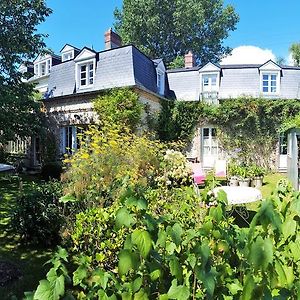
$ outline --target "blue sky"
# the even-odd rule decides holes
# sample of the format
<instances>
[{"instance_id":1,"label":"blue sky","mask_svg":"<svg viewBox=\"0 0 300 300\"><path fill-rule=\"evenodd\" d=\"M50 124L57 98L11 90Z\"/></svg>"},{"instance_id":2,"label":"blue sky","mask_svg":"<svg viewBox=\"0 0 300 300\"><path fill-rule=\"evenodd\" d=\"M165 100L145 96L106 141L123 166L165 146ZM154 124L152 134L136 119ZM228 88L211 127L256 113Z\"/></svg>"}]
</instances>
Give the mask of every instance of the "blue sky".
<instances>
[{"instance_id":1,"label":"blue sky","mask_svg":"<svg viewBox=\"0 0 300 300\"><path fill-rule=\"evenodd\" d=\"M243 0L225 0L226 4L232 4L240 16L240 21L237 25L237 30L231 33L225 44L233 48L244 45L251 45L272 50L275 56L288 57L288 49L291 43L296 42L300 42L300 0L253 0L249 1ZM69 43L80 48L84 46L92 47L96 50L102 50L104 47L104 33L108 28L113 26L113 13L115 6L122 6L122 0L111 0L107 1L101 0L47 0L47 5L53 9L53 14L39 27L39 31L49 35L46 41L49 48L58 53L65 43Z\"/></svg>"}]
</instances>

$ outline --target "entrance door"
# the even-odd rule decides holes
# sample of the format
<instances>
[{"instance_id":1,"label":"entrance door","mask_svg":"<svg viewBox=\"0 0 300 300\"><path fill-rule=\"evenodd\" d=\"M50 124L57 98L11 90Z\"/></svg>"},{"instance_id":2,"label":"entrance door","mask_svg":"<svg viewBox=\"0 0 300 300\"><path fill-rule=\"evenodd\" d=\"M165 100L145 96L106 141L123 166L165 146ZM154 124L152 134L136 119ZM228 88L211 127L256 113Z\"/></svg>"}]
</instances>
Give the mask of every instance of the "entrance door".
<instances>
[{"instance_id":1,"label":"entrance door","mask_svg":"<svg viewBox=\"0 0 300 300\"><path fill-rule=\"evenodd\" d=\"M286 170L287 168L287 134L285 133L280 135L279 146L279 170Z\"/></svg>"},{"instance_id":2,"label":"entrance door","mask_svg":"<svg viewBox=\"0 0 300 300\"><path fill-rule=\"evenodd\" d=\"M201 133L202 141L202 157L203 167L206 168L210 168L214 167L215 162L218 158L218 143L216 135L216 129L212 127L206 127L202 128L202 135Z\"/></svg>"}]
</instances>

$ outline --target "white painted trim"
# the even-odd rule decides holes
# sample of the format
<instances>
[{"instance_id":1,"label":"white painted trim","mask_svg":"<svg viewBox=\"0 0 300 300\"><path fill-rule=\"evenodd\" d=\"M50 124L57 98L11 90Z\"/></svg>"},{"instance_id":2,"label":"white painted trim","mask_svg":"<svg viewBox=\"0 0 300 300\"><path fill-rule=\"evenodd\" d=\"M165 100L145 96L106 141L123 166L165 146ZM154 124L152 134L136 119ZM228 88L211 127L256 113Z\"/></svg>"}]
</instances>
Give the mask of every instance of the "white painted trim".
<instances>
[{"instance_id":1,"label":"white painted trim","mask_svg":"<svg viewBox=\"0 0 300 300\"><path fill-rule=\"evenodd\" d=\"M260 91L262 95L267 96L276 96L280 95L280 86L281 80L280 75L280 71L261 71L260 74ZM263 89L263 75L267 75L269 76L274 75L278 76L276 78L276 92L264 92Z\"/></svg>"},{"instance_id":2,"label":"white painted trim","mask_svg":"<svg viewBox=\"0 0 300 300\"><path fill-rule=\"evenodd\" d=\"M85 60L91 59L96 57L96 53L93 52L87 49L83 49L77 56L74 60L76 62L87 61Z\"/></svg>"},{"instance_id":3,"label":"white painted trim","mask_svg":"<svg viewBox=\"0 0 300 300\"><path fill-rule=\"evenodd\" d=\"M199 71L200 73L203 72L220 72L220 68L213 64L213 63L210 62L208 63L202 67Z\"/></svg>"},{"instance_id":4,"label":"white painted trim","mask_svg":"<svg viewBox=\"0 0 300 300\"><path fill-rule=\"evenodd\" d=\"M269 61L267 62L260 67L259 70L264 71L280 71L282 68L277 65L277 64L272 61Z\"/></svg>"},{"instance_id":5,"label":"white painted trim","mask_svg":"<svg viewBox=\"0 0 300 300\"><path fill-rule=\"evenodd\" d=\"M75 74L76 88L81 90L86 89L90 87L95 83L96 67L96 58L93 58L88 60L77 62L75 66ZM85 65L87 66L87 76L86 81L87 79L87 84L81 87L80 68L81 66ZM93 64L93 84L89 84L89 80L88 67L92 62Z\"/></svg>"}]
</instances>

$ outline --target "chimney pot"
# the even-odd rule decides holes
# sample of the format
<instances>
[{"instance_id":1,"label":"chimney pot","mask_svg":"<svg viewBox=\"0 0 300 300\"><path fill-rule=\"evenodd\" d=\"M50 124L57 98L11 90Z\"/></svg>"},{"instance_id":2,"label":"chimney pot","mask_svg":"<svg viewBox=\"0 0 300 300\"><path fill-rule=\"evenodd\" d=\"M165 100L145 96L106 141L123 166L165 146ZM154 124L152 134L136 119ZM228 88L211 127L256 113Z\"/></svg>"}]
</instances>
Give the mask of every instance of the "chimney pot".
<instances>
[{"instance_id":1,"label":"chimney pot","mask_svg":"<svg viewBox=\"0 0 300 300\"><path fill-rule=\"evenodd\" d=\"M195 57L192 51L189 51L185 56L185 68L190 68L195 67Z\"/></svg>"},{"instance_id":2,"label":"chimney pot","mask_svg":"<svg viewBox=\"0 0 300 300\"><path fill-rule=\"evenodd\" d=\"M105 32L105 50L121 47L122 46L122 42L121 37L110 28L109 30Z\"/></svg>"}]
</instances>

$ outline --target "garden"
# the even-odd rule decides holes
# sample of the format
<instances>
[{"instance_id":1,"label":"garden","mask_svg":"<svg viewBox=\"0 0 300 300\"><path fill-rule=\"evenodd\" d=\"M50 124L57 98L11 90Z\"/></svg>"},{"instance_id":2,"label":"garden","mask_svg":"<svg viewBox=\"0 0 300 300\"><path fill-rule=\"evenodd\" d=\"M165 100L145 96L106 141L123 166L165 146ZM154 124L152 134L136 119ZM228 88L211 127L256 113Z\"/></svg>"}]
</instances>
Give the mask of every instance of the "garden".
<instances>
[{"instance_id":1,"label":"garden","mask_svg":"<svg viewBox=\"0 0 300 300\"><path fill-rule=\"evenodd\" d=\"M33 182L27 176L21 181L16 178L1 178L1 206L2 210L1 225L6 233L1 239L3 255L23 274L0 290L4 296L29 299L137 299L260 299L296 299L300 297L300 194L292 189L288 181L277 174L265 174L266 167L248 162L242 165L238 159L230 164L230 174L241 179L246 174L252 177L265 175L261 190L265 199L248 208L253 210L249 226L243 226L229 212L230 208L225 193L220 192L216 198L210 191L218 182L212 177L198 193L193 183L191 171L185 157L181 152L184 146L173 140L163 142L148 132L135 132L143 110L135 94L127 90L122 90L96 100L95 108L99 115L99 123L92 126L81 136L81 147L76 153L64 159L64 169L60 180ZM132 99L125 102L121 98Z\"/></svg>"}]
</instances>

